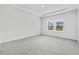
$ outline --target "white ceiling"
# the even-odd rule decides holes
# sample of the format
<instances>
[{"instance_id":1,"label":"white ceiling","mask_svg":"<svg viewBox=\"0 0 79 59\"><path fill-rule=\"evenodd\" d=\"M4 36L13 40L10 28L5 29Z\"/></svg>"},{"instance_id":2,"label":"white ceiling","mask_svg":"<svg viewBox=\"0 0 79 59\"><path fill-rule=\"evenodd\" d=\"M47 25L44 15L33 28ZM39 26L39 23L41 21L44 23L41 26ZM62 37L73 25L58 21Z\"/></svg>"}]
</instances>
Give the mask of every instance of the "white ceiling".
<instances>
[{"instance_id":1,"label":"white ceiling","mask_svg":"<svg viewBox=\"0 0 79 59\"><path fill-rule=\"evenodd\" d=\"M76 5L72 4L18 4L17 6L21 7L22 8L26 9L39 14L43 14L48 12L51 11L56 11L63 8L75 8L79 6L79 5L75 4ZM41 5L45 6L43 7L45 8L41 8Z\"/></svg>"}]
</instances>

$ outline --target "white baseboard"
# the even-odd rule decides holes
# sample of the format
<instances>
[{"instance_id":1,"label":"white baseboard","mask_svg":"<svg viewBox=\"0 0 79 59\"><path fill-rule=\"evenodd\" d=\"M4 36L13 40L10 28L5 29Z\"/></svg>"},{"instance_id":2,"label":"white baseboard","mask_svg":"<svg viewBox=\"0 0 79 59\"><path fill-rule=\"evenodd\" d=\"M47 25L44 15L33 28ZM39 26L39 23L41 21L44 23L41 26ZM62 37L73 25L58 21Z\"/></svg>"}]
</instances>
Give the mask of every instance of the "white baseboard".
<instances>
[{"instance_id":1,"label":"white baseboard","mask_svg":"<svg viewBox=\"0 0 79 59\"><path fill-rule=\"evenodd\" d=\"M34 37L41 35L43 35L53 37L64 39L68 39L70 38L66 38L54 36L45 34L35 34L37 35L32 35L27 37L27 36L16 38L12 40L1 42L0 43L4 43L12 41L18 40L26 38L26 39ZM78 42L79 44L79 39ZM72 40L74 40L73 38Z\"/></svg>"},{"instance_id":2,"label":"white baseboard","mask_svg":"<svg viewBox=\"0 0 79 59\"><path fill-rule=\"evenodd\" d=\"M78 41L79 40L67 38L56 36L45 34L39 34L42 35L53 37L64 39L67 39L74 40Z\"/></svg>"},{"instance_id":3,"label":"white baseboard","mask_svg":"<svg viewBox=\"0 0 79 59\"><path fill-rule=\"evenodd\" d=\"M0 42L1 44L4 43L13 41L22 39L27 38L25 39L30 38L40 35L41 34L34 34L36 35L32 35L27 37L27 36L15 38L16 39L6 41Z\"/></svg>"}]
</instances>

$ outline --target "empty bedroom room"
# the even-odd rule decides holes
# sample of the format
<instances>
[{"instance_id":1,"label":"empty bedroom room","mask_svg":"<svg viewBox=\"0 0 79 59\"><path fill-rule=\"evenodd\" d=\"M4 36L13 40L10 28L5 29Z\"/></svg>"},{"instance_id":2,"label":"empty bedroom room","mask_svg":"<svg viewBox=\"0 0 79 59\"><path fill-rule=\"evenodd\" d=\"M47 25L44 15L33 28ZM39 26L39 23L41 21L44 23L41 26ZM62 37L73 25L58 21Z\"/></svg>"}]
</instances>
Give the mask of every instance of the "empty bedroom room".
<instances>
[{"instance_id":1,"label":"empty bedroom room","mask_svg":"<svg viewBox=\"0 0 79 59\"><path fill-rule=\"evenodd\" d=\"M0 33L1 43L0 41L1 46L1 50L0 55L79 55L79 30L78 32L79 28L79 5L77 4L0 4L0 21L1 21L0 25L0 29L1 35Z\"/></svg>"}]
</instances>

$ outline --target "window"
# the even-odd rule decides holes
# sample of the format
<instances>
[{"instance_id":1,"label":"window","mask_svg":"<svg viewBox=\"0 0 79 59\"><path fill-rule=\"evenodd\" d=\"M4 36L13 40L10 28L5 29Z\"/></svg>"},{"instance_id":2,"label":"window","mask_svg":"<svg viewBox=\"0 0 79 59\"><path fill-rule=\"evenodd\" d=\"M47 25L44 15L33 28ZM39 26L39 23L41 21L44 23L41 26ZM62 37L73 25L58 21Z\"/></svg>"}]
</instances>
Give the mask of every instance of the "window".
<instances>
[{"instance_id":1,"label":"window","mask_svg":"<svg viewBox=\"0 0 79 59\"><path fill-rule=\"evenodd\" d=\"M65 22L61 19L54 19L56 20L52 19L54 20L48 20L48 30L52 30L59 31L63 31L63 22Z\"/></svg>"},{"instance_id":2,"label":"window","mask_svg":"<svg viewBox=\"0 0 79 59\"><path fill-rule=\"evenodd\" d=\"M63 31L63 20L58 19L60 20L56 20L56 30L59 31Z\"/></svg>"},{"instance_id":3,"label":"window","mask_svg":"<svg viewBox=\"0 0 79 59\"><path fill-rule=\"evenodd\" d=\"M48 23L48 30L53 30L54 28L54 21L53 20L49 20Z\"/></svg>"}]
</instances>

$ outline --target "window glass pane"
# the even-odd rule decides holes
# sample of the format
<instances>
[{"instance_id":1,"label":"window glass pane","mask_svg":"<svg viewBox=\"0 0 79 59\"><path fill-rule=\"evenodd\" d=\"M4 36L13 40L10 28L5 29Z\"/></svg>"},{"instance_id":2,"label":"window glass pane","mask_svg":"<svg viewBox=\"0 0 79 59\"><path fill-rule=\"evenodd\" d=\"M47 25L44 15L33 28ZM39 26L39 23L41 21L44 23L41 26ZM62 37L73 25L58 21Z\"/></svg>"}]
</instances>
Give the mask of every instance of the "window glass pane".
<instances>
[{"instance_id":1,"label":"window glass pane","mask_svg":"<svg viewBox=\"0 0 79 59\"><path fill-rule=\"evenodd\" d=\"M63 31L63 20L58 19L60 20L56 20L56 30L59 31Z\"/></svg>"},{"instance_id":2,"label":"window glass pane","mask_svg":"<svg viewBox=\"0 0 79 59\"><path fill-rule=\"evenodd\" d=\"M54 28L54 21L52 20L48 20L48 30L53 30Z\"/></svg>"}]
</instances>

